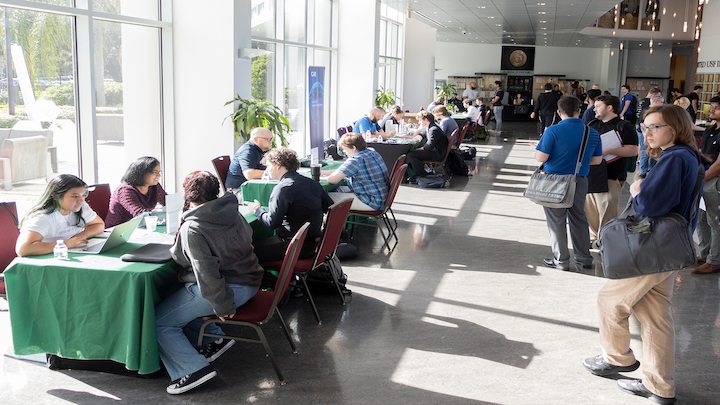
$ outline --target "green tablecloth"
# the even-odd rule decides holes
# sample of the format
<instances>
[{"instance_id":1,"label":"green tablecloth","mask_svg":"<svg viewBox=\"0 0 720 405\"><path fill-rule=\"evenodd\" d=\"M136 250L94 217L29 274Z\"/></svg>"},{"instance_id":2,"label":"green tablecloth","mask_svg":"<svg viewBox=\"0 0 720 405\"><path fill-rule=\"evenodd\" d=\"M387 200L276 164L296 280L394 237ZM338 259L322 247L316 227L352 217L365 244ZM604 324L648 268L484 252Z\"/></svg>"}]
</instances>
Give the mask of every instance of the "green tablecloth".
<instances>
[{"instance_id":1,"label":"green tablecloth","mask_svg":"<svg viewBox=\"0 0 720 405\"><path fill-rule=\"evenodd\" d=\"M166 289L177 281L176 263L155 264L122 262L119 257L123 254L139 248L141 244L128 243L101 255L91 255L70 253L67 261L56 260L50 255L16 258L4 273L7 290L14 349L16 354L50 353L73 359L112 360L125 364L127 370L136 370L141 374L148 374L159 370L159 365L154 308L161 300ZM253 240L261 240L272 235L272 231L260 223L252 213L244 214L254 231Z\"/></svg>"},{"instance_id":2,"label":"green tablecloth","mask_svg":"<svg viewBox=\"0 0 720 405\"><path fill-rule=\"evenodd\" d=\"M262 206L268 206L270 196L274 188L280 182L276 180L249 180L242 184L242 190L243 200L250 202L257 199ZM345 184L344 181L336 184L331 184L326 181L328 180L320 180L320 183L325 191L329 192L334 190L340 186ZM322 170L333 170L339 168L343 162L334 162L322 167Z\"/></svg>"}]
</instances>

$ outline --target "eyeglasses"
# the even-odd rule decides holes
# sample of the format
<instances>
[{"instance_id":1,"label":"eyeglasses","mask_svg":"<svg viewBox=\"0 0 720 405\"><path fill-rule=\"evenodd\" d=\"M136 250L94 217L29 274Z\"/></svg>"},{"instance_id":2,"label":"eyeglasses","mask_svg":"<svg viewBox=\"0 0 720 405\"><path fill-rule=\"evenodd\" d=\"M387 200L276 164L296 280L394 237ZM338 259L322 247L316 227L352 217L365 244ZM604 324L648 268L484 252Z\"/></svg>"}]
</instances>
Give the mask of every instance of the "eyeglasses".
<instances>
[{"instance_id":1,"label":"eyeglasses","mask_svg":"<svg viewBox=\"0 0 720 405\"><path fill-rule=\"evenodd\" d=\"M643 133L649 130L652 133L657 133L657 132L659 128L668 126L667 124L663 125L654 125L646 126L643 124L641 124L640 127L642 133Z\"/></svg>"},{"instance_id":2,"label":"eyeglasses","mask_svg":"<svg viewBox=\"0 0 720 405\"><path fill-rule=\"evenodd\" d=\"M275 137L268 137L270 138L262 137L257 137L259 138L267 140L268 142L272 142L274 138Z\"/></svg>"},{"instance_id":3,"label":"eyeglasses","mask_svg":"<svg viewBox=\"0 0 720 405\"><path fill-rule=\"evenodd\" d=\"M160 176L162 175L162 171L151 171L152 174L156 176Z\"/></svg>"}]
</instances>

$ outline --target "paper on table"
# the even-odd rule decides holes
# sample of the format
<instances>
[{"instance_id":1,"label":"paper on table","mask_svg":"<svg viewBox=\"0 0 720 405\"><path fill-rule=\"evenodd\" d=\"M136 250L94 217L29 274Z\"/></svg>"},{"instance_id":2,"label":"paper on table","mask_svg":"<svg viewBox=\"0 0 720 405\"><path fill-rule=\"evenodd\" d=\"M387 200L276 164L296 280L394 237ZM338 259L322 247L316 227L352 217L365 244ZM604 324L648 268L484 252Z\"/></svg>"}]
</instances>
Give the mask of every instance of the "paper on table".
<instances>
[{"instance_id":1,"label":"paper on table","mask_svg":"<svg viewBox=\"0 0 720 405\"><path fill-rule=\"evenodd\" d=\"M168 194L166 197L166 218L167 222L166 229L167 234L175 234L179 228L180 218L184 201L182 193L177 193L173 194Z\"/></svg>"},{"instance_id":2,"label":"paper on table","mask_svg":"<svg viewBox=\"0 0 720 405\"><path fill-rule=\"evenodd\" d=\"M603 149L618 148L623 146L619 133L615 130L611 130L607 132L602 134L601 133L601 137L602 145ZM602 158L607 162L613 162L621 157L611 154L607 154Z\"/></svg>"}]
</instances>

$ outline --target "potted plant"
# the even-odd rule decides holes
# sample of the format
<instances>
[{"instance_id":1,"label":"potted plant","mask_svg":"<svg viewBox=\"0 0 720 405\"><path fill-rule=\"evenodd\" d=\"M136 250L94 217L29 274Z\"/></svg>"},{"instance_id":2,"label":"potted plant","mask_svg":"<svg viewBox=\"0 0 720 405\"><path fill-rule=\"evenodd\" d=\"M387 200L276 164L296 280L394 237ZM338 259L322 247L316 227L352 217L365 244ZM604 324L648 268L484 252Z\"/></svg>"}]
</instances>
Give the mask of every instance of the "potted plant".
<instances>
[{"instance_id":1,"label":"potted plant","mask_svg":"<svg viewBox=\"0 0 720 405\"><path fill-rule=\"evenodd\" d=\"M447 81L442 81L435 87L438 97L443 97L447 101L452 96L457 93L457 85L453 84L449 84Z\"/></svg>"},{"instance_id":2,"label":"potted plant","mask_svg":"<svg viewBox=\"0 0 720 405\"><path fill-rule=\"evenodd\" d=\"M225 119L229 118L233 121L234 127L234 137L240 142L248 142L251 130L256 127L262 127L268 129L279 138L282 146L287 146L289 143L285 136L291 132L289 121L283 115L281 110L276 106L265 100L258 100L254 99L248 100L244 99L237 95L234 99L227 102L226 105L238 102L236 110ZM273 146L275 146L275 140L273 140Z\"/></svg>"},{"instance_id":3,"label":"potted plant","mask_svg":"<svg viewBox=\"0 0 720 405\"><path fill-rule=\"evenodd\" d=\"M375 104L376 106L380 106L387 110L390 107L398 103L396 102L402 100L395 95L391 89L385 90L382 86L376 91Z\"/></svg>"}]
</instances>

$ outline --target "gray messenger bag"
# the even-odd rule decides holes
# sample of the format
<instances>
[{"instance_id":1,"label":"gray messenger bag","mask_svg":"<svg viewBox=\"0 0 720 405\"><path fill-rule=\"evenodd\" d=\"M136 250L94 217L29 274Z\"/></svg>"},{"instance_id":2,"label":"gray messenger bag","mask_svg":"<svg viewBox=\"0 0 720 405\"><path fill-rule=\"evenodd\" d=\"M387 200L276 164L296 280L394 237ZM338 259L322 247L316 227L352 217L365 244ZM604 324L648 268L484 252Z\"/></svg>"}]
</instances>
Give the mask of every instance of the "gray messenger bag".
<instances>
[{"instance_id":1,"label":"gray messenger bag","mask_svg":"<svg viewBox=\"0 0 720 405\"><path fill-rule=\"evenodd\" d=\"M587 145L589 136L589 128L585 124L584 129L583 138L579 152L574 174L563 175L547 173L544 169L544 163L533 173L526 189L523 195L532 201L540 205L551 208L568 208L572 206L575 194L576 186L576 178L579 172Z\"/></svg>"}]
</instances>

